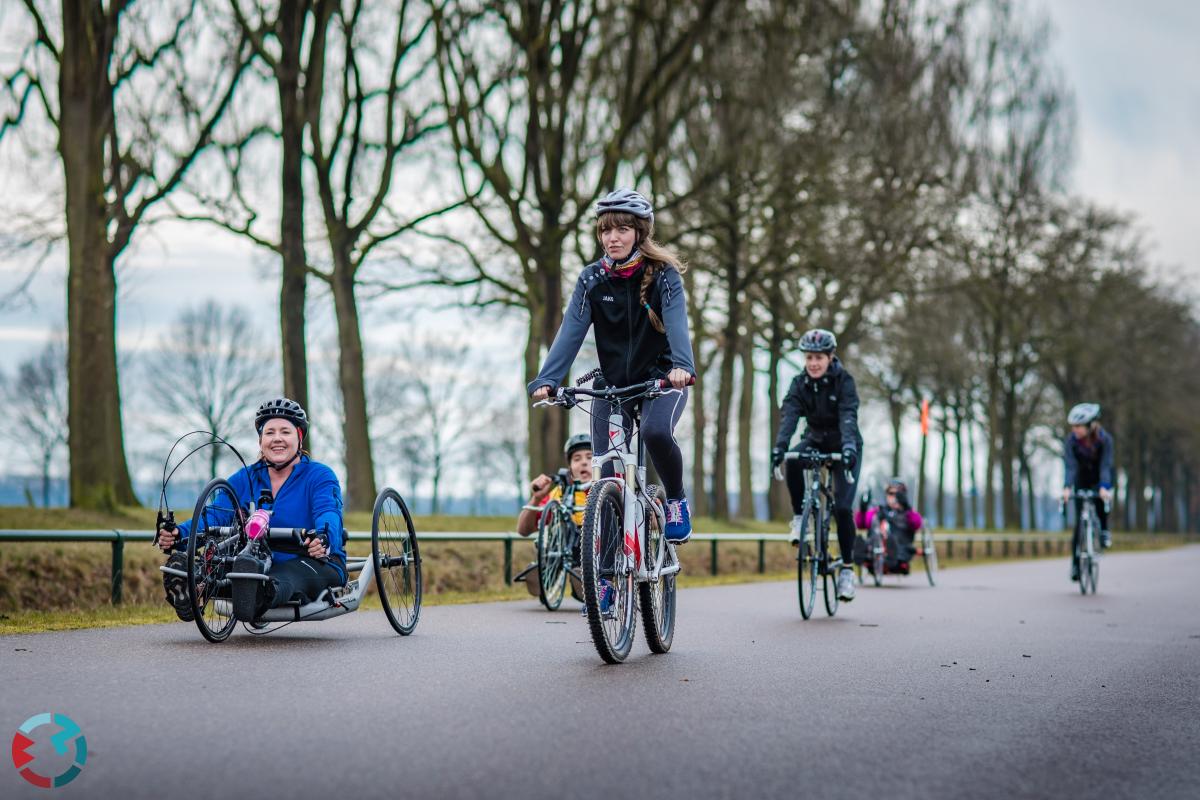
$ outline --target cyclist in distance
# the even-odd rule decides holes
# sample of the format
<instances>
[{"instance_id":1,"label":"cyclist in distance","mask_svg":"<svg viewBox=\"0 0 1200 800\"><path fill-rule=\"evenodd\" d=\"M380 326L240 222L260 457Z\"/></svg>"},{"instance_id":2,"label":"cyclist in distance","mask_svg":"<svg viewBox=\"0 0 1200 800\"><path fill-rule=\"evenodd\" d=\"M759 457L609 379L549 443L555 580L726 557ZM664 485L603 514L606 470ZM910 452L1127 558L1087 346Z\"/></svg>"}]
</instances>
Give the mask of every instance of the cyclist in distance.
<instances>
[{"instance_id":1,"label":"cyclist in distance","mask_svg":"<svg viewBox=\"0 0 1200 800\"><path fill-rule=\"evenodd\" d=\"M912 509L908 497L907 486L901 478L893 477L888 482L885 489L885 504L868 508L870 498L865 494L855 515L855 522L858 529L867 531L877 516L888 522L888 537L894 543L896 564L894 569L902 574L909 574L909 563L916 551L913 545L916 535L923 526L923 520L920 514ZM888 569L894 568L890 563Z\"/></svg>"},{"instance_id":2,"label":"cyclist in distance","mask_svg":"<svg viewBox=\"0 0 1200 800\"><path fill-rule=\"evenodd\" d=\"M823 329L814 329L804 333L799 346L805 357L805 370L793 380L782 403L780 425L771 455L773 468L783 465L788 448L801 417L808 423L795 452L813 449L828 453L840 453L842 457L840 468L832 470L835 499L834 515L843 563L837 582L838 597L847 602L855 597L854 575L850 563L856 534L853 515L855 488L861 467L860 455L863 443L858 424L859 400L854 380L836 355L837 342L834 333ZM799 460L787 462L786 480L794 515L791 525L792 544L798 545L801 531L805 492L804 468ZM852 473L853 482L847 479L846 472Z\"/></svg>"},{"instance_id":3,"label":"cyclist in distance","mask_svg":"<svg viewBox=\"0 0 1200 800\"><path fill-rule=\"evenodd\" d=\"M1111 546L1107 506L1111 502L1113 482L1113 438L1099 423L1101 407L1094 403L1082 403L1073 407L1067 416L1071 431L1065 438L1063 455L1065 472L1063 502L1071 501L1074 490L1096 490L1098 495L1094 502L1100 525L1100 544L1103 549ZM1080 499L1075 502L1076 517L1072 553L1077 545L1084 500ZM1072 565L1072 580L1078 580L1077 565Z\"/></svg>"},{"instance_id":4,"label":"cyclist in distance","mask_svg":"<svg viewBox=\"0 0 1200 800\"><path fill-rule=\"evenodd\" d=\"M531 482L531 495L526 507L520 513L517 523L517 532L524 537L537 533L540 513L533 508L544 506L552 500L564 501L562 490L550 476L541 474ZM592 478L592 446L590 434L576 434L568 439L564 447L564 452L572 480L578 484L589 484ZM575 490L571 505L575 510L572 517L577 528L582 526L587 497L587 489L582 487Z\"/></svg>"},{"instance_id":5,"label":"cyclist in distance","mask_svg":"<svg viewBox=\"0 0 1200 800\"><path fill-rule=\"evenodd\" d=\"M596 205L595 231L604 255L583 269L564 313L563 321L538 376L527 387L535 401L543 400L563 381L589 329L593 327L602 378L608 386L621 387L655 379L667 379L676 391L642 402L640 435L665 488L666 538L675 544L686 542L691 534L690 515L683 485L684 461L673 431L686 406L687 388L696 373L689 335L686 301L681 274L687 268L679 256L653 239L654 210L647 199L632 189L619 189L604 196ZM596 456L606 453L612 405L597 398L592 405L591 441L605 447ZM616 466L607 464L604 476L612 475ZM631 423L626 414L626 434Z\"/></svg>"},{"instance_id":6,"label":"cyclist in distance","mask_svg":"<svg viewBox=\"0 0 1200 800\"><path fill-rule=\"evenodd\" d=\"M260 459L228 478L244 510L253 502L271 512L270 525L276 528L301 528L324 533L307 539L304 545L277 539L268 550L264 539L252 540L235 561L234 571L268 574L270 581L252 581L258 591L248 595L234 590L234 613L243 620L250 621L269 608L282 605L299 595L314 601L324 589L343 585L346 580L346 557L343 538L342 497L338 479L329 467L314 461L301 449L309 428L307 414L297 402L283 397L262 403L255 414L254 423L259 436ZM158 530L158 545L171 554L166 565L187 571L186 548L171 550L179 543L185 543L194 520ZM163 574L167 598L183 621L191 620L194 615L188 604L186 578Z\"/></svg>"}]
</instances>

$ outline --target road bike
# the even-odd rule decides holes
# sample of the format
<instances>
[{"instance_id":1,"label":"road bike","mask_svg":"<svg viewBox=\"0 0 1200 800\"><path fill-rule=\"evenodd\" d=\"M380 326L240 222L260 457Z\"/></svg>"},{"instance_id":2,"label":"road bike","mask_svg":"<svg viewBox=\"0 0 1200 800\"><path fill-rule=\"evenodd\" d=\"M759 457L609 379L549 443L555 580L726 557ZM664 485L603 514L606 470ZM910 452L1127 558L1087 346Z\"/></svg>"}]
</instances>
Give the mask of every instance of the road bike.
<instances>
[{"instance_id":1,"label":"road bike","mask_svg":"<svg viewBox=\"0 0 1200 800\"><path fill-rule=\"evenodd\" d=\"M1096 545L1100 527L1095 505L1095 501L1099 496L1097 492L1090 490L1075 490L1072 495L1076 503L1077 512L1082 510L1082 516L1077 521L1079 535L1075 538L1072 556L1072 569L1077 570L1079 587L1081 594L1094 594L1098 586L1100 553ZM1060 508L1065 520L1067 512L1066 504L1062 503Z\"/></svg>"},{"instance_id":2,"label":"road bike","mask_svg":"<svg viewBox=\"0 0 1200 800\"><path fill-rule=\"evenodd\" d=\"M789 451L784 456L784 461L799 461L804 470L807 487L801 519L801 532L797 549L799 602L802 617L806 620L810 618L815 607L817 582L822 581L825 608L829 616L835 615L839 604L837 585L838 570L843 566L843 555L839 552L836 558L830 551L830 525L835 496L831 487L833 468L842 462L841 453L824 453L814 449L802 451ZM783 479L782 467L775 467L776 479ZM847 481L854 483L853 473L846 469L845 476Z\"/></svg>"},{"instance_id":3,"label":"road bike","mask_svg":"<svg viewBox=\"0 0 1200 800\"><path fill-rule=\"evenodd\" d=\"M681 569L674 546L665 538L664 490L656 485L647 485L645 449L640 432L641 402L677 392L667 381L658 379L618 388L559 387L553 395L534 406L575 407L580 397L604 400L613 407L609 419L609 450L593 458L593 476L602 475L604 466L614 464L615 475L594 479L588 497L581 537L581 562L586 615L594 647L605 662L614 664L624 661L632 647L639 609L648 646L653 653L668 653L673 641L676 610L676 579Z\"/></svg>"}]
</instances>

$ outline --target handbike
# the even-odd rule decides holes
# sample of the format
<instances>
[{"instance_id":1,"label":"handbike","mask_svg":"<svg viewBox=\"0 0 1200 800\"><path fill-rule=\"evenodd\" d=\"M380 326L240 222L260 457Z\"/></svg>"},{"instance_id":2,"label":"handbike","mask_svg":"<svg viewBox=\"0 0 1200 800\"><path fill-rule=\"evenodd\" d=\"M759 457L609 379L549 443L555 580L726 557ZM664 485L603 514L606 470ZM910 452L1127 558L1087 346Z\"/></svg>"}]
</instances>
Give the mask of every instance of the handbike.
<instances>
[{"instance_id":1,"label":"handbike","mask_svg":"<svg viewBox=\"0 0 1200 800\"><path fill-rule=\"evenodd\" d=\"M658 379L619 388L592 389L560 386L553 396L534 405L575 407L578 397L600 398L611 404L608 452L593 459L593 476L601 475L604 464L615 463L618 472L612 477L594 479L588 496L581 541L581 559L586 615L594 646L605 663L621 663L630 653L634 637L635 615L640 608L646 640L652 653L668 653L673 640L676 605L676 577L681 568L673 545L665 539L664 491L658 486L646 486L645 448L640 433L640 401L675 392L667 381ZM625 415L631 419L630 436L625 434ZM637 436L637 452L632 451L631 440Z\"/></svg>"},{"instance_id":2,"label":"handbike","mask_svg":"<svg viewBox=\"0 0 1200 800\"><path fill-rule=\"evenodd\" d=\"M785 461L800 461L806 473L805 480L812 478L805 495L800 538L797 549L799 602L802 619L809 619L815 606L817 578L822 580L825 607L828 615L833 616L838 609L837 576L846 554L839 554L835 559L830 552L830 523L834 501L831 472L834 466L841 463L843 457L838 453L823 453L815 449L800 451L789 451L784 456ZM847 481L854 482L853 473L847 469L845 477ZM783 478L782 469L777 467L774 474L778 480Z\"/></svg>"},{"instance_id":3,"label":"handbike","mask_svg":"<svg viewBox=\"0 0 1200 800\"><path fill-rule=\"evenodd\" d=\"M326 589L313 601L288 600L284 605L267 610L257 619L239 619L233 612L232 591L234 580L269 580L269 576L233 573L233 562L249 541L245 528L251 510L242 507L233 488L226 479L216 478L207 485L198 498L192 518L193 529L181 545L186 544L187 571L161 566L161 571L186 578L188 599L194 611L194 619L204 639L220 643L229 637L239 621L259 632L272 623L324 620L357 610L373 579L387 619L398 634L405 636L413 633L419 618L423 588L421 562L415 526L403 498L394 489L386 488L378 495L373 511L370 557L346 557L347 582L343 586ZM294 528L270 528L267 541L287 541L301 546L317 532ZM169 512L165 521L174 524Z\"/></svg>"},{"instance_id":4,"label":"handbike","mask_svg":"<svg viewBox=\"0 0 1200 800\"><path fill-rule=\"evenodd\" d=\"M580 545L580 532L574 521L574 514L585 509L575 506L575 491L589 491L591 484L572 480L569 469L560 469L553 480L560 490L561 499L551 499L541 506L524 506L526 510L540 511L537 536L535 544L536 560L515 576L514 580L525 580L530 593L537 597L547 610L554 611L560 607L570 579L571 593L577 600L583 601L582 585L578 568Z\"/></svg>"}]
</instances>

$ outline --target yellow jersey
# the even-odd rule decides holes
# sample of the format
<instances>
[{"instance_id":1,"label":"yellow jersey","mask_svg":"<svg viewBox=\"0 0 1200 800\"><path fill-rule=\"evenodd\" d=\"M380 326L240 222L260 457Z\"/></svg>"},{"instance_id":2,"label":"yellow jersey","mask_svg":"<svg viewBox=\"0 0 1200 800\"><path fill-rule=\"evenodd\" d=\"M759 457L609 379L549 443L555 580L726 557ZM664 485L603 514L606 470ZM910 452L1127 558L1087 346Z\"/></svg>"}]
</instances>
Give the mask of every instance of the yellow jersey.
<instances>
[{"instance_id":1,"label":"yellow jersey","mask_svg":"<svg viewBox=\"0 0 1200 800\"><path fill-rule=\"evenodd\" d=\"M588 495L587 490L577 488L574 492L573 514L572 515L573 520L577 526L582 526L584 517L584 513ZM541 505L544 505L552 500L563 501L563 492L561 486L555 486L548 495ZM571 504L563 503L570 508Z\"/></svg>"}]
</instances>

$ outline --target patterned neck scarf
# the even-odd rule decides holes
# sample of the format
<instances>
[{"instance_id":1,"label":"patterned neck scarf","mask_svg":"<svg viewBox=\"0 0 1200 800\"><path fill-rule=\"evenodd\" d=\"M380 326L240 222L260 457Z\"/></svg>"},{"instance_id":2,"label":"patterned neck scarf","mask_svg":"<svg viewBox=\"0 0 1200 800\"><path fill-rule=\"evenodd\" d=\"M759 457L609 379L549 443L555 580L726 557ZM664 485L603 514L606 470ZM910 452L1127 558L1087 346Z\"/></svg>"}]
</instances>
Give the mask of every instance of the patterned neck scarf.
<instances>
[{"instance_id":1,"label":"patterned neck scarf","mask_svg":"<svg viewBox=\"0 0 1200 800\"><path fill-rule=\"evenodd\" d=\"M629 278L643 265L644 259L643 255L639 249L635 248L627 258L622 262L617 262L605 255L600 259L605 270L616 277L625 278Z\"/></svg>"}]
</instances>

